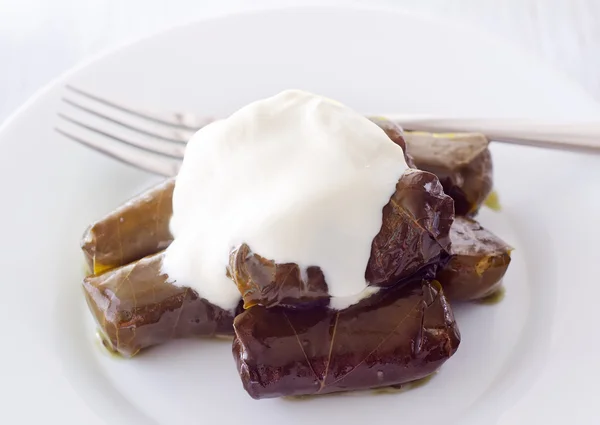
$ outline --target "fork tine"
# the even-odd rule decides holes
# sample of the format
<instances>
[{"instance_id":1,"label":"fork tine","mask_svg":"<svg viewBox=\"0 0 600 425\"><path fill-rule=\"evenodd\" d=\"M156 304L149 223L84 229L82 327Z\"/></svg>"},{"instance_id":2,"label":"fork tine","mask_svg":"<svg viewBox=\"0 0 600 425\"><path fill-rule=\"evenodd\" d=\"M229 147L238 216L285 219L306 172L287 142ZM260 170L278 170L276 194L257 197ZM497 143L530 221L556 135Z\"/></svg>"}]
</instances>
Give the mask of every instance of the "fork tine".
<instances>
[{"instance_id":1,"label":"fork tine","mask_svg":"<svg viewBox=\"0 0 600 425\"><path fill-rule=\"evenodd\" d=\"M121 113L119 110L102 104L98 105L88 100L78 101L64 97L61 100L66 104L82 112L96 116L111 123L132 131L148 136L170 142L182 143L186 143L195 132L183 129L177 129L152 122L147 122L135 117L131 117L126 114Z\"/></svg>"},{"instance_id":2,"label":"fork tine","mask_svg":"<svg viewBox=\"0 0 600 425\"><path fill-rule=\"evenodd\" d=\"M159 154L176 159L182 159L185 151L185 145L161 140L153 140L152 138L141 136L135 133L130 133L128 137L124 135L119 135L100 128L91 124L87 123L59 111L58 116L63 119L77 126L119 142L153 153Z\"/></svg>"},{"instance_id":3,"label":"fork tine","mask_svg":"<svg viewBox=\"0 0 600 425\"><path fill-rule=\"evenodd\" d=\"M122 162L153 173L165 176L173 176L177 174L181 165L181 161L167 157L115 141L87 132L87 135L81 135L82 131L75 128L70 131L56 127L55 130L62 135L72 140Z\"/></svg>"},{"instance_id":4,"label":"fork tine","mask_svg":"<svg viewBox=\"0 0 600 425\"><path fill-rule=\"evenodd\" d=\"M67 83L66 88L82 96L100 103L146 120L176 128L192 131L196 131L200 128L213 121L214 119L190 113L160 113L152 112L126 106L90 93L81 89L75 87Z\"/></svg>"}]
</instances>

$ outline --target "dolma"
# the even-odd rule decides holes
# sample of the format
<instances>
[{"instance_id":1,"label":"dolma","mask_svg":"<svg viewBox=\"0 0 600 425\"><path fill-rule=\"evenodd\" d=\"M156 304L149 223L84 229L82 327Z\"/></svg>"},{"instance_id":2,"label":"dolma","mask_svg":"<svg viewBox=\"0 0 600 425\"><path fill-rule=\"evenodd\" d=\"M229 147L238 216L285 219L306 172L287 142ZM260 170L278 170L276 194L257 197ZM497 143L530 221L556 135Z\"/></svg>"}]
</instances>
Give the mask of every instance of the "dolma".
<instances>
[{"instance_id":1,"label":"dolma","mask_svg":"<svg viewBox=\"0 0 600 425\"><path fill-rule=\"evenodd\" d=\"M82 248L93 273L97 274L115 267L121 266L166 248L172 240L169 228L169 223L172 213L172 197L175 181L170 179L134 198L116 210L90 226L83 237ZM464 215L470 211L476 211L491 187L491 160L487 146L487 141L477 134L461 134L453 139L448 135L428 135L428 133L405 132L396 124L386 119L370 118L380 126L393 141L404 149L407 162L414 167L411 153L415 155L420 169L434 173L439 177L446 193L454 199L456 215ZM477 156L478 149L483 149ZM427 146L431 141L431 149ZM469 162L468 157L474 157Z\"/></svg>"},{"instance_id":2,"label":"dolma","mask_svg":"<svg viewBox=\"0 0 600 425\"><path fill-rule=\"evenodd\" d=\"M99 327L105 342L111 349L127 357L131 357L144 348L160 344L172 339L199 336L233 335L233 313L222 309L201 298L194 290L169 283L167 276L161 272L163 253L161 252L97 276L90 276L84 279L83 287L89 307Z\"/></svg>"},{"instance_id":3,"label":"dolma","mask_svg":"<svg viewBox=\"0 0 600 425\"><path fill-rule=\"evenodd\" d=\"M329 300L328 288L320 267L308 267L304 278L298 265L294 263L287 263L279 264L252 252L247 244L243 244L230 253L228 274L237 285L244 301L244 308L249 308L258 304L267 306L280 305L302 305L306 307L311 307L328 304Z\"/></svg>"},{"instance_id":4,"label":"dolma","mask_svg":"<svg viewBox=\"0 0 600 425\"><path fill-rule=\"evenodd\" d=\"M511 260L510 255L512 248L502 240L484 228L474 220L464 217L457 217L450 230L451 246L449 252L451 256L449 262L438 272L437 277L443 287L446 297L452 301L469 301L483 298L490 295L499 289L503 277L506 272Z\"/></svg>"},{"instance_id":5,"label":"dolma","mask_svg":"<svg viewBox=\"0 0 600 425\"><path fill-rule=\"evenodd\" d=\"M232 350L244 388L255 399L285 396L314 395L341 391L360 390L401 384L423 378L437 370L458 348L460 335L450 307L439 287L425 282L383 290L358 304L341 311L324 308L308 310L255 306L238 315L234 321L235 337Z\"/></svg>"},{"instance_id":6,"label":"dolma","mask_svg":"<svg viewBox=\"0 0 600 425\"><path fill-rule=\"evenodd\" d=\"M404 135L408 154L413 158L416 168L433 173L440 179L446 193L454 199L456 216L471 215L476 214L480 207L492 190L493 183L492 174L493 170L491 156L488 146L489 142L484 135L476 133L436 133L412 132L406 131Z\"/></svg>"},{"instance_id":7,"label":"dolma","mask_svg":"<svg viewBox=\"0 0 600 425\"><path fill-rule=\"evenodd\" d=\"M133 198L102 219L92 224L85 232L81 245L92 274L99 274L103 272L126 264L165 249L173 240L169 228L169 223L172 213L172 196L174 188L175 180L170 179Z\"/></svg>"},{"instance_id":8,"label":"dolma","mask_svg":"<svg viewBox=\"0 0 600 425\"><path fill-rule=\"evenodd\" d=\"M394 122L384 117L369 117L369 119L380 127L393 142L402 148L407 165L412 168L417 168L412 158L409 153L408 155L406 143L404 136L404 132L401 126Z\"/></svg>"},{"instance_id":9,"label":"dolma","mask_svg":"<svg viewBox=\"0 0 600 425\"><path fill-rule=\"evenodd\" d=\"M171 178L153 187L132 199L90 226L86 229L80 245L92 274L99 274L110 269L124 265L148 255L156 253L166 248L173 240L169 227L169 222L172 215L172 199L175 183L175 178ZM402 129L396 124L388 120L373 118L372 120L382 128L394 143L398 144L404 151L408 162L412 165L412 161L406 154L406 147L402 134Z\"/></svg>"},{"instance_id":10,"label":"dolma","mask_svg":"<svg viewBox=\"0 0 600 425\"><path fill-rule=\"evenodd\" d=\"M395 192L388 203L383 209L381 229L372 242L370 258L366 266L365 279L372 286L385 287L399 283L406 279L413 279L416 274L424 276L434 273L450 244L449 231L454 217L453 200L445 194L438 178L431 173L410 169L398 181ZM323 274L317 265L307 268L305 277L297 265L292 263L278 264L253 252L248 245L244 244L231 251L229 273L242 294L245 309L257 304L267 307L278 305L302 305L308 302L328 301L329 295Z\"/></svg>"}]
</instances>

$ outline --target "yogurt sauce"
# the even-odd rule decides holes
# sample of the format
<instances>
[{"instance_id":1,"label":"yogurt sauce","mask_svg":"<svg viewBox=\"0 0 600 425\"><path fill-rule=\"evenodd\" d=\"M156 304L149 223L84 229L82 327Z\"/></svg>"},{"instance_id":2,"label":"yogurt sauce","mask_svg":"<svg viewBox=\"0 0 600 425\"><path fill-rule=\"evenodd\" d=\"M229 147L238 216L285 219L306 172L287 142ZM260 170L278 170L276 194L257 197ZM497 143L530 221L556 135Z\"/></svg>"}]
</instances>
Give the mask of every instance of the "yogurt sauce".
<instances>
[{"instance_id":1,"label":"yogurt sauce","mask_svg":"<svg viewBox=\"0 0 600 425\"><path fill-rule=\"evenodd\" d=\"M402 149L390 140L380 128L362 115L335 101L303 91L288 90L269 98L251 103L225 119L210 124L198 131L189 141L173 195L173 215L170 225L174 240L166 251L163 269L177 285L191 287L210 302L225 309L234 309L241 298L236 285L225 275L231 249L245 242L256 253L279 263L296 262L303 271L310 266L320 266L326 279L333 308L343 309L373 292L365 279L365 270L370 254L372 241L382 225L382 210L389 200L401 175L408 169Z\"/></svg>"}]
</instances>

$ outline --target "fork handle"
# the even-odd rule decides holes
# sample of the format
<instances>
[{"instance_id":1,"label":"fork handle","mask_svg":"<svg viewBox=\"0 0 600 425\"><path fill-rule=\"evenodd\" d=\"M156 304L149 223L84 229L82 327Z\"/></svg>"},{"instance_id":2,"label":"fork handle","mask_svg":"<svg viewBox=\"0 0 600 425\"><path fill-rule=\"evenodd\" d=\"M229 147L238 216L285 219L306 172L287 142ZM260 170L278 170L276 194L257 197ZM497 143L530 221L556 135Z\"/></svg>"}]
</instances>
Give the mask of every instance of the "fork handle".
<instances>
[{"instance_id":1,"label":"fork handle","mask_svg":"<svg viewBox=\"0 0 600 425\"><path fill-rule=\"evenodd\" d=\"M392 114L382 114L387 118L399 124L406 130L437 132L476 132L484 134L488 139L498 142L564 150L600 154L600 122L583 122L572 121L568 122L516 119L474 118L476 119L456 118L420 117Z\"/></svg>"}]
</instances>

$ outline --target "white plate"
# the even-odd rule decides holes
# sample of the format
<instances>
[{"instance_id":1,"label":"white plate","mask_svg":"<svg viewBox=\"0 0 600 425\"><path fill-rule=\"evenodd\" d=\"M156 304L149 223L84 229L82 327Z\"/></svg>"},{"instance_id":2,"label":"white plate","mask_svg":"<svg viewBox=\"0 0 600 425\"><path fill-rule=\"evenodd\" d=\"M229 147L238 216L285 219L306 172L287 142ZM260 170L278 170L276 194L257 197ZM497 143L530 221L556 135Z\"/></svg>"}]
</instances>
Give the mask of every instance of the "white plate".
<instances>
[{"instance_id":1,"label":"white plate","mask_svg":"<svg viewBox=\"0 0 600 425\"><path fill-rule=\"evenodd\" d=\"M598 424L600 417L595 405L600 352L596 313L600 291L594 266L599 262L600 158L514 147L494 146L495 174L504 209L501 214L485 212L482 221L517 247L506 281L506 300L495 306L469 305L456 308L463 339L459 351L427 385L401 394L334 396L300 402L280 400L253 401L244 393L236 372L227 342L179 341L151 350L128 362L105 355L94 338L94 327L81 295L82 258L77 241L88 223L158 179L120 164L63 139L51 131L65 80L95 92L152 109L191 110L220 116L247 102L292 86L334 97L362 111L378 111L475 115L597 118L600 107L567 81L511 49L469 31L396 13L371 10L306 8L229 16L171 30L103 56L47 88L12 117L0 131L0 168L2 237L0 319L3 345L0 353L2 400L0 422L5 423L123 424L252 423L260 424L347 423L440 423L507 424L556 423Z\"/></svg>"}]
</instances>

